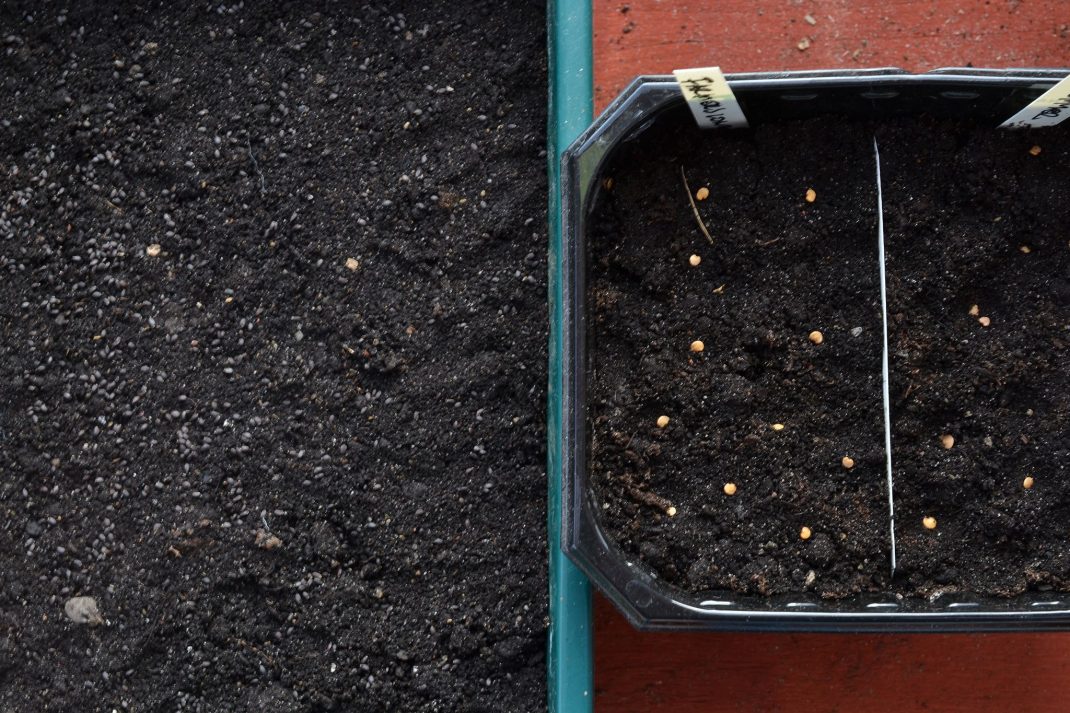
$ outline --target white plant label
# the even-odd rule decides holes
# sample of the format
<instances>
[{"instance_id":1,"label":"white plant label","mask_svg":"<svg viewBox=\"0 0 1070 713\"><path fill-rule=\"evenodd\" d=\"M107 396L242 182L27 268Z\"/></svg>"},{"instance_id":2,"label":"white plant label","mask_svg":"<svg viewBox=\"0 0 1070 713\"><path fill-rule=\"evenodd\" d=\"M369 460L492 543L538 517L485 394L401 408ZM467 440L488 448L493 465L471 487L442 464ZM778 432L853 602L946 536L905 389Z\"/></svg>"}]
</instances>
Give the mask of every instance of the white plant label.
<instances>
[{"instance_id":1,"label":"white plant label","mask_svg":"<svg viewBox=\"0 0 1070 713\"><path fill-rule=\"evenodd\" d=\"M748 127L746 118L724 76L719 67L680 69L673 72L683 95L699 127L705 129L740 127Z\"/></svg>"},{"instance_id":2,"label":"white plant label","mask_svg":"<svg viewBox=\"0 0 1070 713\"><path fill-rule=\"evenodd\" d=\"M1020 111L1003 123L999 128L1013 129L1024 128L1036 128L1052 126L1061 122L1070 116L1070 76L1067 76Z\"/></svg>"}]
</instances>

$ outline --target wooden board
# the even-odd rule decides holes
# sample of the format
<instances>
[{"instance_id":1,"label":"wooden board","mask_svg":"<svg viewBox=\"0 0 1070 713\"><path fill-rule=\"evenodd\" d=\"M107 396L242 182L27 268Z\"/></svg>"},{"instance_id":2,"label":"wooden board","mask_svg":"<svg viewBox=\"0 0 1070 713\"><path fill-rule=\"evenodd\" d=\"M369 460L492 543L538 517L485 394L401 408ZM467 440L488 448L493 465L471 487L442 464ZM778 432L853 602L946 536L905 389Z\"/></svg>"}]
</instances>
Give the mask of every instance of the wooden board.
<instances>
[{"instance_id":1,"label":"wooden board","mask_svg":"<svg viewBox=\"0 0 1070 713\"><path fill-rule=\"evenodd\" d=\"M596 712L749 713L1065 713L1070 709L1070 634L910 635L754 634L678 634L636 632L607 601L597 598L595 620L595 688Z\"/></svg>"},{"instance_id":2,"label":"wooden board","mask_svg":"<svg viewBox=\"0 0 1070 713\"><path fill-rule=\"evenodd\" d=\"M748 712L789 713L985 713L1070 711L1070 634L906 635L639 634L604 600L596 598L595 661L596 710L602 713L655 712L692 713ZM918 72L945 65L1070 67L1070 3L1055 0L919 1L708 0L701 2L594 0L595 107L600 110L637 74L666 73L678 67L718 64L728 72L789 69L895 66Z\"/></svg>"},{"instance_id":3,"label":"wooden board","mask_svg":"<svg viewBox=\"0 0 1070 713\"><path fill-rule=\"evenodd\" d=\"M593 0L595 105L601 109L637 74L668 73L679 67L719 65L725 72L819 68L853 68L897 66L914 72L942 66L1033 67L1070 66L1070 4L1059 0L974 0L965 2L892 0L882 2L845 0L813 1L807 0L749 1Z\"/></svg>"}]
</instances>

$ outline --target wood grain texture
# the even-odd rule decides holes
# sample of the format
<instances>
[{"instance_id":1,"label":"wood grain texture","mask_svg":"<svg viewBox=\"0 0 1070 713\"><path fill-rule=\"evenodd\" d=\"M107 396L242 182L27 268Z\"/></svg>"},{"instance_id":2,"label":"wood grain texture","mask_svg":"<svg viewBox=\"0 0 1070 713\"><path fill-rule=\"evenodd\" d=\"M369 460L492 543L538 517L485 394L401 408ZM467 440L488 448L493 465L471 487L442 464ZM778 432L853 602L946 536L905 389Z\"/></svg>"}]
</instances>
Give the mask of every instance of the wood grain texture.
<instances>
[{"instance_id":1,"label":"wood grain texture","mask_svg":"<svg viewBox=\"0 0 1070 713\"><path fill-rule=\"evenodd\" d=\"M964 2L892 0L882 2L842 0L687 0L593 0L595 92L596 109L604 107L636 74L667 73L678 67L719 65L727 72L819 68L854 68L897 66L915 72L942 66L1039 67L1070 66L1070 3L1060 0L968 0Z\"/></svg>"},{"instance_id":2,"label":"wood grain texture","mask_svg":"<svg viewBox=\"0 0 1070 713\"><path fill-rule=\"evenodd\" d=\"M921 711L928 713L1064 713L1070 709L1070 634L914 635L720 634L641 633L634 630L607 601L598 596L595 608L595 708L598 713L728 713L907 713Z\"/></svg>"},{"instance_id":3,"label":"wood grain texture","mask_svg":"<svg viewBox=\"0 0 1070 713\"><path fill-rule=\"evenodd\" d=\"M930 713L1070 712L1070 634L970 635L901 635L645 634L637 632L600 596L595 609L595 660L596 712L669 711L676 713L901 713L919 711ZM667 73L678 67L718 64L728 72L764 70L895 66L918 72L942 66L1070 67L1070 3L1059 0L877 1L743 0L672 1L668 0L594 0L595 105L600 110L637 74Z\"/></svg>"}]
</instances>

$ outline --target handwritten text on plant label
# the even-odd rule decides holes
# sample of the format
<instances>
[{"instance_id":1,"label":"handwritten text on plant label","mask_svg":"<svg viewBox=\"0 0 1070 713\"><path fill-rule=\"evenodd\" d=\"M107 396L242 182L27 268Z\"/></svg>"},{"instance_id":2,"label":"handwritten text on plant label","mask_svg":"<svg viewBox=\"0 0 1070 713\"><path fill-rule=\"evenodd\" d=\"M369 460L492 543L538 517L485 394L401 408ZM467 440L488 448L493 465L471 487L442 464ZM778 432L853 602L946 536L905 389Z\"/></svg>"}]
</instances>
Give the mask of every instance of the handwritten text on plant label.
<instances>
[{"instance_id":1,"label":"handwritten text on plant label","mask_svg":"<svg viewBox=\"0 0 1070 713\"><path fill-rule=\"evenodd\" d=\"M674 70L674 75L699 127L704 128L747 127L747 121L732 91L719 67L698 68Z\"/></svg>"},{"instance_id":2,"label":"handwritten text on plant label","mask_svg":"<svg viewBox=\"0 0 1070 713\"><path fill-rule=\"evenodd\" d=\"M1059 123L1070 116L1070 75L1059 82L1001 125L1000 128L1035 128L1051 126Z\"/></svg>"}]
</instances>

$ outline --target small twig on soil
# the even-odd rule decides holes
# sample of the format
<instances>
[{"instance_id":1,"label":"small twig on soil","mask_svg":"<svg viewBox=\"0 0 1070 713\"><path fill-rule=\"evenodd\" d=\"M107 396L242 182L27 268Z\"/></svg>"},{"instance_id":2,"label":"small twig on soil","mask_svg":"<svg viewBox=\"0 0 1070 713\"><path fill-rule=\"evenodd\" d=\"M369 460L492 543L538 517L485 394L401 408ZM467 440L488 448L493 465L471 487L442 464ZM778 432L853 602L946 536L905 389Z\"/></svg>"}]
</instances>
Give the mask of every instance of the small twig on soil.
<instances>
[{"instance_id":1,"label":"small twig on soil","mask_svg":"<svg viewBox=\"0 0 1070 713\"><path fill-rule=\"evenodd\" d=\"M758 242L758 245L764 247L771 245L781 240L781 238L779 237L768 241L764 241Z\"/></svg>"},{"instance_id":2,"label":"small twig on soil","mask_svg":"<svg viewBox=\"0 0 1070 713\"><path fill-rule=\"evenodd\" d=\"M251 145L251 139L247 136L247 144L249 155L255 170L259 177L260 181L260 190L261 194L266 193L266 184L264 175L259 166Z\"/></svg>"},{"instance_id":3,"label":"small twig on soil","mask_svg":"<svg viewBox=\"0 0 1070 713\"><path fill-rule=\"evenodd\" d=\"M671 507L675 511L671 502L667 499L645 490L636 484L630 475L623 475L622 479L626 485L626 491L629 497L635 502L646 505L668 514Z\"/></svg>"},{"instance_id":4,"label":"small twig on soil","mask_svg":"<svg viewBox=\"0 0 1070 713\"><path fill-rule=\"evenodd\" d=\"M687 179L683 165L680 168L684 186L695 218L698 225L707 240L712 244L714 242L705 224L700 215Z\"/></svg>"}]
</instances>

